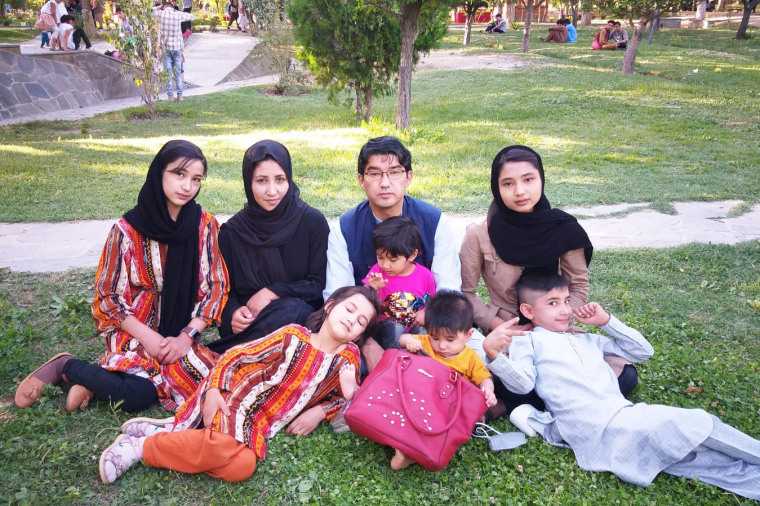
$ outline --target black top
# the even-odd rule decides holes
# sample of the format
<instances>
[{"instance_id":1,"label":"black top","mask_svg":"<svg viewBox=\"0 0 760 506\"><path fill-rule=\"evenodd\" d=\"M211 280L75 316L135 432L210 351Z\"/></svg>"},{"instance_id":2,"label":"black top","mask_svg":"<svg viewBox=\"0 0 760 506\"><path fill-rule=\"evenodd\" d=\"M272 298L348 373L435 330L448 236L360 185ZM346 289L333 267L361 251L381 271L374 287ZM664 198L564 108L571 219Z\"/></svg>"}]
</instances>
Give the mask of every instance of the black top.
<instances>
[{"instance_id":1,"label":"black top","mask_svg":"<svg viewBox=\"0 0 760 506\"><path fill-rule=\"evenodd\" d=\"M269 267L261 264L253 265L253 258L234 254L235 248L232 242L236 236L226 227L222 227L219 236L219 246L229 272L230 286L229 298L222 314L221 336L232 335L231 320L234 311L246 304L250 297L263 288L267 288L281 298L292 297L302 299L318 310L323 304L322 294L326 282L327 248L329 227L325 218L319 210L309 207L304 214L290 240L278 248L286 280L273 282L264 287L252 277L244 276L245 272L268 271ZM259 263L263 257L258 257Z\"/></svg>"}]
</instances>

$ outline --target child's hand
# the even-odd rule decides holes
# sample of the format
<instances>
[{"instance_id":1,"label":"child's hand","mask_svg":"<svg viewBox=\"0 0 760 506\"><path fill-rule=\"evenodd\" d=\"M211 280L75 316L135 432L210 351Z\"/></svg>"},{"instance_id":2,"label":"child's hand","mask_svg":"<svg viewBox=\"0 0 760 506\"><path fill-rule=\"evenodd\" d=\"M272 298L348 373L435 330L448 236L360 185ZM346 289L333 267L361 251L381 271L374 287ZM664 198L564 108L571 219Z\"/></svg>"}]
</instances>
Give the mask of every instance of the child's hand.
<instances>
[{"instance_id":1,"label":"child's hand","mask_svg":"<svg viewBox=\"0 0 760 506\"><path fill-rule=\"evenodd\" d=\"M412 327L424 327L425 323L425 310L426 309L422 308L415 313L415 315L414 319L412 323Z\"/></svg>"},{"instance_id":2,"label":"child's hand","mask_svg":"<svg viewBox=\"0 0 760 506\"><path fill-rule=\"evenodd\" d=\"M573 309L573 314L577 321L583 324L596 326L600 327L607 324L611 317L597 302L591 302L574 310Z\"/></svg>"},{"instance_id":3,"label":"child's hand","mask_svg":"<svg viewBox=\"0 0 760 506\"><path fill-rule=\"evenodd\" d=\"M495 360L501 352L508 349L514 336L520 336L524 335L524 331L513 328L519 322L519 318L516 317L498 326L490 333L486 337L483 344L484 351L490 360Z\"/></svg>"},{"instance_id":4,"label":"child's hand","mask_svg":"<svg viewBox=\"0 0 760 506\"><path fill-rule=\"evenodd\" d=\"M211 426L217 413L221 410L225 416L229 416L230 412L229 408L223 396L218 388L211 388L206 393L202 408L202 414L204 425L207 428Z\"/></svg>"},{"instance_id":5,"label":"child's hand","mask_svg":"<svg viewBox=\"0 0 760 506\"><path fill-rule=\"evenodd\" d=\"M497 400L494 391L494 384L492 378L486 378L481 382L480 386L485 396L486 404L489 408L497 404Z\"/></svg>"},{"instance_id":6,"label":"child's hand","mask_svg":"<svg viewBox=\"0 0 760 506\"><path fill-rule=\"evenodd\" d=\"M342 367L339 374L340 385L343 396L346 400L352 400L355 394L358 389L358 385L356 381L356 366L349 364Z\"/></svg>"},{"instance_id":7,"label":"child's hand","mask_svg":"<svg viewBox=\"0 0 760 506\"><path fill-rule=\"evenodd\" d=\"M422 350L422 342L414 337L410 334L403 334L399 339L399 345L404 348L413 353L416 353Z\"/></svg>"},{"instance_id":8,"label":"child's hand","mask_svg":"<svg viewBox=\"0 0 760 506\"><path fill-rule=\"evenodd\" d=\"M382 273L378 272L373 273L369 273L366 279L366 284L375 290L378 291L385 287L388 283L388 280L383 278Z\"/></svg>"}]
</instances>

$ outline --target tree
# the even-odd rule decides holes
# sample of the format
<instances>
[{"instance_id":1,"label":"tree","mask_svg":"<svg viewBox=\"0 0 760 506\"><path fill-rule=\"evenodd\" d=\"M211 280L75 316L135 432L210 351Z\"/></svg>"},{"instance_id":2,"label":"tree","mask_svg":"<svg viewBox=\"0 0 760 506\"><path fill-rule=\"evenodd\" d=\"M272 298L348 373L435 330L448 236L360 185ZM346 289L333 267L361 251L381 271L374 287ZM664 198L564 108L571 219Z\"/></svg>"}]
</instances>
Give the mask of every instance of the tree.
<instances>
[{"instance_id":1,"label":"tree","mask_svg":"<svg viewBox=\"0 0 760 506\"><path fill-rule=\"evenodd\" d=\"M444 0L368 0L368 3L377 7L390 16L396 17L399 21L401 29L401 47L399 67L396 124L396 128L400 130L409 130L410 122L411 88L412 71L418 57L418 52L426 52L435 47L447 32L447 18L452 2Z\"/></svg>"},{"instance_id":2,"label":"tree","mask_svg":"<svg viewBox=\"0 0 760 506\"><path fill-rule=\"evenodd\" d=\"M153 14L153 0L132 0L120 4L127 18L127 22L131 27L131 33L122 28L109 37L109 41L123 56L125 65L122 70L126 77L131 78L138 86L141 92L142 101L148 106L149 114L151 119L155 117L154 105L158 98L162 83L168 82L168 74L162 67L162 62L160 54L160 26Z\"/></svg>"},{"instance_id":3,"label":"tree","mask_svg":"<svg viewBox=\"0 0 760 506\"><path fill-rule=\"evenodd\" d=\"M547 0L538 0L538 2L534 2L534 0L523 0L525 7L525 17L526 17L523 30L522 43L522 52L527 53L529 49L529 40L531 31L534 8L535 7L539 8Z\"/></svg>"},{"instance_id":4,"label":"tree","mask_svg":"<svg viewBox=\"0 0 760 506\"><path fill-rule=\"evenodd\" d=\"M746 36L746 31L748 27L751 14L753 10L757 7L760 2L760 0L742 0L743 12L743 17L736 34L736 39L744 39Z\"/></svg>"},{"instance_id":5,"label":"tree","mask_svg":"<svg viewBox=\"0 0 760 506\"><path fill-rule=\"evenodd\" d=\"M649 23L659 16L661 12L666 12L677 8L677 0L598 0L597 7L609 14L628 19L632 26L634 17L639 19L633 34L630 38L623 59L622 74L630 74L634 73L635 60L640 43Z\"/></svg>"},{"instance_id":6,"label":"tree","mask_svg":"<svg viewBox=\"0 0 760 506\"><path fill-rule=\"evenodd\" d=\"M462 6L466 14L466 19L465 30L463 38L463 45L469 45L471 38L472 23L477 12L481 7L487 7L488 3L483 0L466 0Z\"/></svg>"},{"instance_id":7,"label":"tree","mask_svg":"<svg viewBox=\"0 0 760 506\"><path fill-rule=\"evenodd\" d=\"M91 0L82 0L81 2L83 22L83 28L90 39L97 37L97 31L95 26L94 21L93 15L91 9L92 7Z\"/></svg>"},{"instance_id":8,"label":"tree","mask_svg":"<svg viewBox=\"0 0 760 506\"><path fill-rule=\"evenodd\" d=\"M397 19L389 17L374 7L365 5L359 0L292 0L286 9L293 23L295 41L304 47L298 53L298 59L307 65L318 83L329 90L331 101L342 90L349 88L354 90L357 119L367 121L371 118L373 92L390 90L390 82L398 72L400 45L400 27Z\"/></svg>"}]
</instances>

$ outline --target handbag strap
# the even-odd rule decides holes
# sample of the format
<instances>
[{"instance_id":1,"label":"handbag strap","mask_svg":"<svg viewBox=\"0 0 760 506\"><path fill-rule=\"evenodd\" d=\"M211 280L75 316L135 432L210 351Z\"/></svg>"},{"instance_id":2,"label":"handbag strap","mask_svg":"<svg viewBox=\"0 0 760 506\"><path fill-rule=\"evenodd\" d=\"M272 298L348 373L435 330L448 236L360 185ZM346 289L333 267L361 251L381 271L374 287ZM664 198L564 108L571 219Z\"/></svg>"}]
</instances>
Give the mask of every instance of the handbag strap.
<instances>
[{"instance_id":1,"label":"handbag strap","mask_svg":"<svg viewBox=\"0 0 760 506\"><path fill-rule=\"evenodd\" d=\"M401 391L401 402L405 412L409 414L409 420L416 429L420 432L427 435L439 435L447 431L456 423L461 411L462 405L462 382L457 373L454 374L457 392L457 399L454 414L445 426L436 430L428 430L428 428L423 428L415 419L411 414L412 412L407 404L402 372L404 360L410 360L410 356L401 356L397 358L399 362L397 369L397 376L399 387Z\"/></svg>"}]
</instances>

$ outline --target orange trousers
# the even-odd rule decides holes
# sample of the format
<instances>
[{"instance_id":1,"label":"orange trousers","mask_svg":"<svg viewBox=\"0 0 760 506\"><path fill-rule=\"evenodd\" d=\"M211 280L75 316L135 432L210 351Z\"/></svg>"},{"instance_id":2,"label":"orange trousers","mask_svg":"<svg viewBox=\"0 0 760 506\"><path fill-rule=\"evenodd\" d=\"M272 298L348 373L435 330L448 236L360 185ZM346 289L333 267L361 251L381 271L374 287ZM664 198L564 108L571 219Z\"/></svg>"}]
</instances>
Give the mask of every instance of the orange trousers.
<instances>
[{"instance_id":1,"label":"orange trousers","mask_svg":"<svg viewBox=\"0 0 760 506\"><path fill-rule=\"evenodd\" d=\"M143 448L143 461L147 466L164 468L185 473L205 473L216 478L231 482L243 481L251 477L255 471L257 459L255 452L229 435L206 429L159 433L146 439Z\"/></svg>"}]
</instances>

